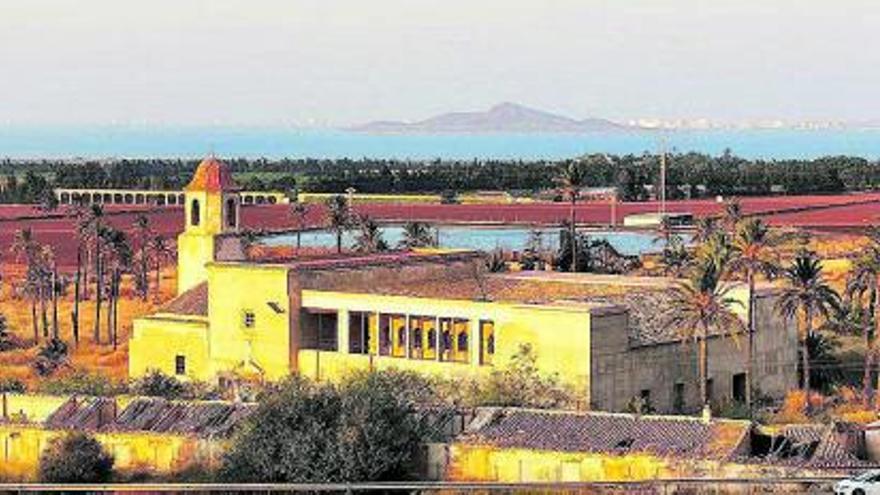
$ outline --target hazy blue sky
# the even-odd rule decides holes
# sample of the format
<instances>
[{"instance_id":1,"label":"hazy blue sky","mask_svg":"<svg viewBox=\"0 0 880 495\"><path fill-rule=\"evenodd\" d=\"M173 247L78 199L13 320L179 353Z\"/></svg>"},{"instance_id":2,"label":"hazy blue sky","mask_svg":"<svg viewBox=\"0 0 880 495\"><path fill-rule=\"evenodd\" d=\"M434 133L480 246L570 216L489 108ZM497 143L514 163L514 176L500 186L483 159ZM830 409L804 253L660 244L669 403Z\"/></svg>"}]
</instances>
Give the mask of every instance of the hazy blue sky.
<instances>
[{"instance_id":1,"label":"hazy blue sky","mask_svg":"<svg viewBox=\"0 0 880 495\"><path fill-rule=\"evenodd\" d=\"M880 118L880 0L867 0L339 0L0 0L0 123L27 124L64 123L245 124L313 123L338 125L377 119L415 119L450 110L480 109L501 101L514 101L578 117L601 116L616 119L643 117L709 117L728 120L767 118L863 120Z\"/></svg>"}]
</instances>

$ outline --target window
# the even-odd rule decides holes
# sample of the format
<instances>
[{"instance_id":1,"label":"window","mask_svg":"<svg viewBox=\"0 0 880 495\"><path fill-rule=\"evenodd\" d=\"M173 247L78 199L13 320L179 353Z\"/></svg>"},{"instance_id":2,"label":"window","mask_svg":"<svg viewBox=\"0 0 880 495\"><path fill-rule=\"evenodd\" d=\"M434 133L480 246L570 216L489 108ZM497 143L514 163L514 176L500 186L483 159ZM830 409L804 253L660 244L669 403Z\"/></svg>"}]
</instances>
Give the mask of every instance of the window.
<instances>
[{"instance_id":1,"label":"window","mask_svg":"<svg viewBox=\"0 0 880 495\"><path fill-rule=\"evenodd\" d=\"M186 360L185 356L181 355L177 355L175 358L175 375L186 375Z\"/></svg>"},{"instance_id":2,"label":"window","mask_svg":"<svg viewBox=\"0 0 880 495\"><path fill-rule=\"evenodd\" d=\"M495 349L494 326L494 322L490 320L482 320L479 325L480 353L480 364L485 365L491 365L494 357Z\"/></svg>"},{"instance_id":3,"label":"window","mask_svg":"<svg viewBox=\"0 0 880 495\"><path fill-rule=\"evenodd\" d=\"M370 349L369 317L368 313L358 312L349 312L349 352L356 354L368 354Z\"/></svg>"},{"instance_id":4,"label":"window","mask_svg":"<svg viewBox=\"0 0 880 495\"><path fill-rule=\"evenodd\" d=\"M685 385L682 383L676 383L673 388L673 402L672 406L674 411L681 414L684 410L685 404Z\"/></svg>"},{"instance_id":5,"label":"window","mask_svg":"<svg viewBox=\"0 0 880 495\"><path fill-rule=\"evenodd\" d=\"M244 310L242 318L242 325L246 328L250 329L255 327L255 313L251 310Z\"/></svg>"},{"instance_id":6,"label":"window","mask_svg":"<svg viewBox=\"0 0 880 495\"><path fill-rule=\"evenodd\" d=\"M191 201L190 222L191 226L196 226L200 225L200 205L199 200L195 199Z\"/></svg>"},{"instance_id":7,"label":"window","mask_svg":"<svg viewBox=\"0 0 880 495\"><path fill-rule=\"evenodd\" d=\"M709 402L713 401L714 395L714 382L712 378L710 378L706 380L706 397Z\"/></svg>"},{"instance_id":8,"label":"window","mask_svg":"<svg viewBox=\"0 0 880 495\"><path fill-rule=\"evenodd\" d=\"M732 381L732 395L734 400L738 402L746 402L746 374L744 373L733 374Z\"/></svg>"},{"instance_id":9,"label":"window","mask_svg":"<svg viewBox=\"0 0 880 495\"><path fill-rule=\"evenodd\" d=\"M237 227L236 202L234 198L228 198L226 202L226 214L227 226L233 228Z\"/></svg>"}]
</instances>

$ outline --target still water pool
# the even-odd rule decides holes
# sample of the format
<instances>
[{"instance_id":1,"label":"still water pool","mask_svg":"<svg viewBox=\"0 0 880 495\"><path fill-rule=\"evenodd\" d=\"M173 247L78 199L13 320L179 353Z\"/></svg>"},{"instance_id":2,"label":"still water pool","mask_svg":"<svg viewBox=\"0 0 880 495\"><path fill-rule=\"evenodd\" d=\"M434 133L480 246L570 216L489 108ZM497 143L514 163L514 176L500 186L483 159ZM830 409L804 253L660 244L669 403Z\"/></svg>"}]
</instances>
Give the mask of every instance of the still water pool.
<instances>
[{"instance_id":1,"label":"still water pool","mask_svg":"<svg viewBox=\"0 0 880 495\"><path fill-rule=\"evenodd\" d=\"M437 231L440 247L465 249L490 250L498 248L509 250L523 250L532 232L539 232L543 247L547 249L557 249L559 239L559 228L534 229L515 227L490 227L456 226L438 226ZM607 239L622 255L635 255L659 250L663 245L653 232L612 231L590 231L586 234L595 239ZM326 247L335 246L336 239L332 232L324 230L316 230L302 233L301 243L305 247ZM403 238L403 228L398 225L387 225L382 228L383 238L392 246L396 246ZM265 237L261 242L269 246L296 245L296 234L283 234ZM351 247L356 236L356 231L348 231L343 238L343 245Z\"/></svg>"}]
</instances>

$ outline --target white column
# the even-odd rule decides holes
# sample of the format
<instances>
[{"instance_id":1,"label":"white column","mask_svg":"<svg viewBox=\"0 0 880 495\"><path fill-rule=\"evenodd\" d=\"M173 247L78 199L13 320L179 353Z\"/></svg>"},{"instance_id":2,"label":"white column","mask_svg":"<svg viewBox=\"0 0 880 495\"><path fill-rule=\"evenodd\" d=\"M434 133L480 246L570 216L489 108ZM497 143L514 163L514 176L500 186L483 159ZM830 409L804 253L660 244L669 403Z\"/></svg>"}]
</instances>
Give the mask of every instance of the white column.
<instances>
[{"instance_id":1,"label":"white column","mask_svg":"<svg viewBox=\"0 0 880 495\"><path fill-rule=\"evenodd\" d=\"M468 348L471 366L478 367L480 364L480 352L482 344L479 329L480 319L475 320L471 319L468 324Z\"/></svg>"}]
</instances>

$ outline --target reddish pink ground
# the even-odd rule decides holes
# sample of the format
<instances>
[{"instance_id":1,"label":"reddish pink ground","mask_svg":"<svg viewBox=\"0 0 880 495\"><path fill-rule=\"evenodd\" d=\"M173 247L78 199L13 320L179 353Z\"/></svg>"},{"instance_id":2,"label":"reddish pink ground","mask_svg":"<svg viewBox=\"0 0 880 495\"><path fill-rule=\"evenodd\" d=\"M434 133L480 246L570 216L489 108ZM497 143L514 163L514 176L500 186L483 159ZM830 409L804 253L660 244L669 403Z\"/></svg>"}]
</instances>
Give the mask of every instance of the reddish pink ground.
<instances>
[{"instance_id":1,"label":"reddish pink ground","mask_svg":"<svg viewBox=\"0 0 880 495\"><path fill-rule=\"evenodd\" d=\"M848 195L743 198L741 202L746 213L764 213L773 225L819 228L857 228L876 223L880 218L880 193ZM531 204L463 205L408 204L380 204L358 205L356 210L380 220L422 220L434 222L493 222L535 224L553 224L569 217L569 205L560 203L537 203ZM0 259L9 259L9 248L16 231L27 226L32 228L38 240L53 246L60 264L69 268L75 261L76 250L75 229L76 222L64 209L48 218L38 218L42 213L29 206L0 206ZM252 229L276 230L295 227L288 205L245 206L242 211L242 225ZM183 229L183 215L180 208L166 207L148 210L152 229L172 240ZM610 206L606 203L582 203L577 206L577 222L600 224L608 224L610 220ZM666 210L672 212L690 212L698 216L718 214L723 206L712 200L669 202ZM108 223L118 228L130 230L139 211L145 211L144 206L135 211L129 204L106 207ZM658 204L653 202L639 203L622 203L617 206L618 223L628 214L658 211ZM315 205L308 216L307 223L313 227L323 224L323 208ZM784 213L779 212L808 207L808 210Z\"/></svg>"}]
</instances>

